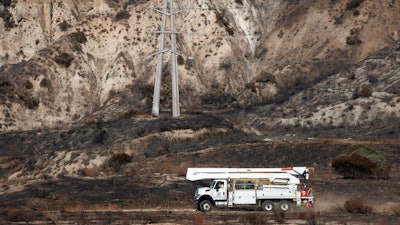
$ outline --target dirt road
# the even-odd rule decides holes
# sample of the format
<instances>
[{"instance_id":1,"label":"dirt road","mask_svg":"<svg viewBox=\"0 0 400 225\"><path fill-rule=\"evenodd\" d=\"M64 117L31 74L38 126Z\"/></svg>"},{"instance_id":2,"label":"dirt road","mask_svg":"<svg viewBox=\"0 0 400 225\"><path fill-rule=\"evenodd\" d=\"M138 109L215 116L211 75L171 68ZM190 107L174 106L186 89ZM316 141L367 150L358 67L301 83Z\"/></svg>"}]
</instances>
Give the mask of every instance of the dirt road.
<instances>
[{"instance_id":1,"label":"dirt road","mask_svg":"<svg viewBox=\"0 0 400 225\"><path fill-rule=\"evenodd\" d=\"M23 216L13 218L13 222L4 220L0 224L97 224L168 224L190 224L194 225L209 224L230 224L234 225L253 224L317 224L328 224L332 225L341 224L394 224L400 224L400 216L393 216L378 214L367 215L355 214L350 214L342 212L330 213L322 213L312 210L304 211L282 212L264 212L256 210L215 210L209 213L198 212L193 209L133 209L129 210L86 211L61 212L57 211L32 212L28 213Z\"/></svg>"}]
</instances>

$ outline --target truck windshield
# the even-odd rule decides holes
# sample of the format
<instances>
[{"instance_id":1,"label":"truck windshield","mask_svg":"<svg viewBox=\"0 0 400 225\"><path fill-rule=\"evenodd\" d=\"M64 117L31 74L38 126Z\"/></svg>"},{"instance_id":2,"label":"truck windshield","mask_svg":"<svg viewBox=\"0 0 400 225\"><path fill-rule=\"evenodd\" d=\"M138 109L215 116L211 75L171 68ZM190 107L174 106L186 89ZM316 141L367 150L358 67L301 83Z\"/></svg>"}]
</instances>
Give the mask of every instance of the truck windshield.
<instances>
[{"instance_id":1,"label":"truck windshield","mask_svg":"<svg viewBox=\"0 0 400 225\"><path fill-rule=\"evenodd\" d=\"M214 181L210 184L210 188L213 189L215 185L216 181Z\"/></svg>"}]
</instances>

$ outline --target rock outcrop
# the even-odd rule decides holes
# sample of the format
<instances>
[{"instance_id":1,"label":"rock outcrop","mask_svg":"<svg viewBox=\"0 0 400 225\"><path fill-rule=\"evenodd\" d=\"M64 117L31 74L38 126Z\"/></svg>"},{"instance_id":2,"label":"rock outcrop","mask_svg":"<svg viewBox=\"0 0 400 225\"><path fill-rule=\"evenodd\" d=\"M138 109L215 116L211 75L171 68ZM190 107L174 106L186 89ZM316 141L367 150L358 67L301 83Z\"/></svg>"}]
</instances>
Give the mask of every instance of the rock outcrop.
<instances>
[{"instance_id":1,"label":"rock outcrop","mask_svg":"<svg viewBox=\"0 0 400 225\"><path fill-rule=\"evenodd\" d=\"M182 109L200 109L205 105L212 107L244 107L285 101L292 95L306 89L367 57L377 51L398 41L400 3L393 0L366 1L344 0L318 2L310 1L282 1L264 0L222 1L195 0L189 1L176 1L176 7L181 11L176 16L176 30L180 32L178 36L179 64L178 68ZM147 56L157 51L158 35L152 31L160 30L161 14L149 6L160 8L159 1L98 0L92 1L61 0L29 1L2 1L0 25L0 131L27 130L63 126L86 119L97 112L106 115L106 108L119 104L118 111L113 112L109 119L120 116L129 111L148 113L151 107L155 60L146 60ZM167 54L165 59L161 105L164 109L170 107L170 67ZM185 56L193 56L195 61L186 60ZM327 124L313 120L311 124ZM322 89L332 88L327 83ZM326 123L341 124L336 121Z\"/></svg>"}]
</instances>

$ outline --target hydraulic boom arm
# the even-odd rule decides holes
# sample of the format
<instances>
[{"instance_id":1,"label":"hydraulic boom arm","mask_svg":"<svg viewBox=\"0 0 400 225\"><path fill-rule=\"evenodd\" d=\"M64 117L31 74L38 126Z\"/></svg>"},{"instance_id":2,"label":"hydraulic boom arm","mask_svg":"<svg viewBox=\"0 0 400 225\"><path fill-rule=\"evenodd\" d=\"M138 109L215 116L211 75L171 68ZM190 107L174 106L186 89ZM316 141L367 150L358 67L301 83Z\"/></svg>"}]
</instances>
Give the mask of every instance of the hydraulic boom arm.
<instances>
[{"instance_id":1,"label":"hydraulic boom arm","mask_svg":"<svg viewBox=\"0 0 400 225\"><path fill-rule=\"evenodd\" d=\"M198 180L209 179L248 178L259 178L280 179L287 179L288 183L295 184L299 184L301 179L308 180L309 176L309 171L313 169L308 167L292 167L288 168L188 168L187 172L186 179L192 181Z\"/></svg>"}]
</instances>

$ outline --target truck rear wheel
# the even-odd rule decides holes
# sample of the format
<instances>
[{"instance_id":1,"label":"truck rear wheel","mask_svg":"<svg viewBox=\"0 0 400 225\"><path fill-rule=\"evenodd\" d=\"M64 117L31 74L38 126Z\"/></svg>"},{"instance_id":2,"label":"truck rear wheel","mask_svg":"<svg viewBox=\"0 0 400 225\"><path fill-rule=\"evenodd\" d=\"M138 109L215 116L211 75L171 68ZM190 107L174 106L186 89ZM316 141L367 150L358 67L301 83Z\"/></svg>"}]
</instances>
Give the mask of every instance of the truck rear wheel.
<instances>
[{"instance_id":1,"label":"truck rear wheel","mask_svg":"<svg viewBox=\"0 0 400 225\"><path fill-rule=\"evenodd\" d=\"M208 200L204 200L200 203L199 207L201 211L206 212L211 211L212 207L213 207L212 203Z\"/></svg>"},{"instance_id":2,"label":"truck rear wheel","mask_svg":"<svg viewBox=\"0 0 400 225\"><path fill-rule=\"evenodd\" d=\"M288 201L284 200L283 200L279 202L279 206L280 210L285 211L286 211L290 209L290 205Z\"/></svg>"},{"instance_id":3,"label":"truck rear wheel","mask_svg":"<svg viewBox=\"0 0 400 225\"><path fill-rule=\"evenodd\" d=\"M263 211L270 211L274 209L274 203L272 201L268 200L264 201L263 200L261 207Z\"/></svg>"}]
</instances>

